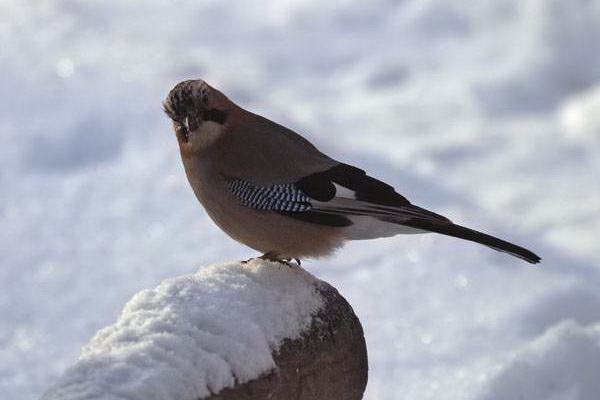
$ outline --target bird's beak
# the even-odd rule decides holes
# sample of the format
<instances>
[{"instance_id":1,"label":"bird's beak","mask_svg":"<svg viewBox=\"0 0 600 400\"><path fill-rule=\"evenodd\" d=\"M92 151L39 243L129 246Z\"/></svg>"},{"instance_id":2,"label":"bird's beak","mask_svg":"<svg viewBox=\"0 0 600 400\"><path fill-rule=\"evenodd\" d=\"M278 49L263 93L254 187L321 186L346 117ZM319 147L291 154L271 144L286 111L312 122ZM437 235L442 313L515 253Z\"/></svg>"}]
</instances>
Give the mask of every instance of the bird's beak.
<instances>
[{"instance_id":1,"label":"bird's beak","mask_svg":"<svg viewBox=\"0 0 600 400\"><path fill-rule=\"evenodd\" d=\"M198 129L199 125L197 117L193 116L186 116L183 122L184 125L187 129L189 133L190 133Z\"/></svg>"}]
</instances>

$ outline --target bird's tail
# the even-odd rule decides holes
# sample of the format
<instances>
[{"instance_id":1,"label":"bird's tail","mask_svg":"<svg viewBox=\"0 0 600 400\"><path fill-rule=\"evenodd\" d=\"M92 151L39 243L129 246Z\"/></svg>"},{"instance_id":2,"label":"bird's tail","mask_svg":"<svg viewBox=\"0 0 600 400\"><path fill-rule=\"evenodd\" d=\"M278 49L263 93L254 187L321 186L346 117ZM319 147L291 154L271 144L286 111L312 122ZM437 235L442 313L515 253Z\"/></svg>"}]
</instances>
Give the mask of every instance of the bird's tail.
<instances>
[{"instance_id":1,"label":"bird's tail","mask_svg":"<svg viewBox=\"0 0 600 400\"><path fill-rule=\"evenodd\" d=\"M476 231L453 223L448 221L439 221L420 219L415 218L407 221L397 222L404 225L423 230L437 233L462 239L478 243L489 247L500 252L504 252L533 264L539 263L542 259L531 251L519 246L481 232Z\"/></svg>"}]
</instances>

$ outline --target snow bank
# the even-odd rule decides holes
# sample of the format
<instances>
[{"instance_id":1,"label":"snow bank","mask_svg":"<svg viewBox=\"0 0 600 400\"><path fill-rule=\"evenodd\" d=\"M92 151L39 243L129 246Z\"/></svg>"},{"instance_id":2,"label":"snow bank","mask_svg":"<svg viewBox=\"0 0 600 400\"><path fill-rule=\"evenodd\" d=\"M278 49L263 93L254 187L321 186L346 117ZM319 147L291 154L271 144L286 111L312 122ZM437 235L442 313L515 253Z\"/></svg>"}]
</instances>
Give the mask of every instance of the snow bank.
<instances>
[{"instance_id":1,"label":"snow bank","mask_svg":"<svg viewBox=\"0 0 600 400\"><path fill-rule=\"evenodd\" d=\"M322 300L316 289L319 281L300 268L288 268L257 260L245 265L234 263L209 267L195 274L167 280L154 289L141 291L127 304L116 323L99 331L83 349L79 360L66 374L57 385L43 396L43 400L96 399L194 400L253 379L276 367L271 353L277 350L284 338L295 339L310 326L311 318L322 306Z\"/></svg>"},{"instance_id":2,"label":"snow bank","mask_svg":"<svg viewBox=\"0 0 600 400\"><path fill-rule=\"evenodd\" d=\"M600 369L600 323L586 327L572 321L566 321L553 327L544 334L516 353L512 360L502 368L495 378L491 380L481 400L512 400L516 399L539 400L593 400L598 399L600 392L600 380L598 376Z\"/></svg>"},{"instance_id":3,"label":"snow bank","mask_svg":"<svg viewBox=\"0 0 600 400\"><path fill-rule=\"evenodd\" d=\"M506 48L486 78L478 86L479 98L489 113L506 112L514 114L552 110L568 96L594 84L600 77L600 54L597 50L597 39L600 34L600 27L596 22L600 16L600 5L596 2L575 2L568 0L531 0L518 5L520 11L517 18L517 22L509 35L514 42L511 46Z\"/></svg>"}]
</instances>

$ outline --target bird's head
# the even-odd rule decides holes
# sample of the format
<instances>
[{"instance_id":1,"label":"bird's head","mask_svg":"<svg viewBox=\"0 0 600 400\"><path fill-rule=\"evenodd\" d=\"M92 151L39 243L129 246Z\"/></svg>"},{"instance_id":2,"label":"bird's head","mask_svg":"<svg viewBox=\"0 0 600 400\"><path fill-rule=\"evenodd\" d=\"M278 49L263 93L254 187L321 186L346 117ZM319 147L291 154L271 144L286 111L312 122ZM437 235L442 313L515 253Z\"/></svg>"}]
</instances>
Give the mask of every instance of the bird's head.
<instances>
[{"instance_id":1,"label":"bird's head","mask_svg":"<svg viewBox=\"0 0 600 400\"><path fill-rule=\"evenodd\" d=\"M177 138L182 149L195 150L206 148L216 141L225 132L224 128L235 106L226 96L202 80L189 80L178 83L169 93L163 104L165 112L172 121Z\"/></svg>"}]
</instances>

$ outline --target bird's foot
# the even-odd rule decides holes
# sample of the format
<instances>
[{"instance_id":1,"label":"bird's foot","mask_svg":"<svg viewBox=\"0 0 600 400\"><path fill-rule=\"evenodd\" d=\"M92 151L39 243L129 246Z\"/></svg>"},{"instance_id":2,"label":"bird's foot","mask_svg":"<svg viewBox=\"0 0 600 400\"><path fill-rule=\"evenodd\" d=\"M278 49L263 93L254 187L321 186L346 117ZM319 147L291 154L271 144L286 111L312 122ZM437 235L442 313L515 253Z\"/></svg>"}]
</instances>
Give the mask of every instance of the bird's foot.
<instances>
[{"instance_id":1,"label":"bird's foot","mask_svg":"<svg viewBox=\"0 0 600 400\"><path fill-rule=\"evenodd\" d=\"M299 259L295 258L285 257L287 258L281 258L279 254L275 252L268 252L257 258L267 261L276 262L282 264L283 264L291 268L295 267L296 266L301 266L301 262ZM292 264L291 260L295 260L296 264Z\"/></svg>"},{"instance_id":2,"label":"bird's foot","mask_svg":"<svg viewBox=\"0 0 600 400\"><path fill-rule=\"evenodd\" d=\"M276 262L283 260L282 259L279 254L280 253L274 252L268 252L257 258L259 259L267 261Z\"/></svg>"}]
</instances>

